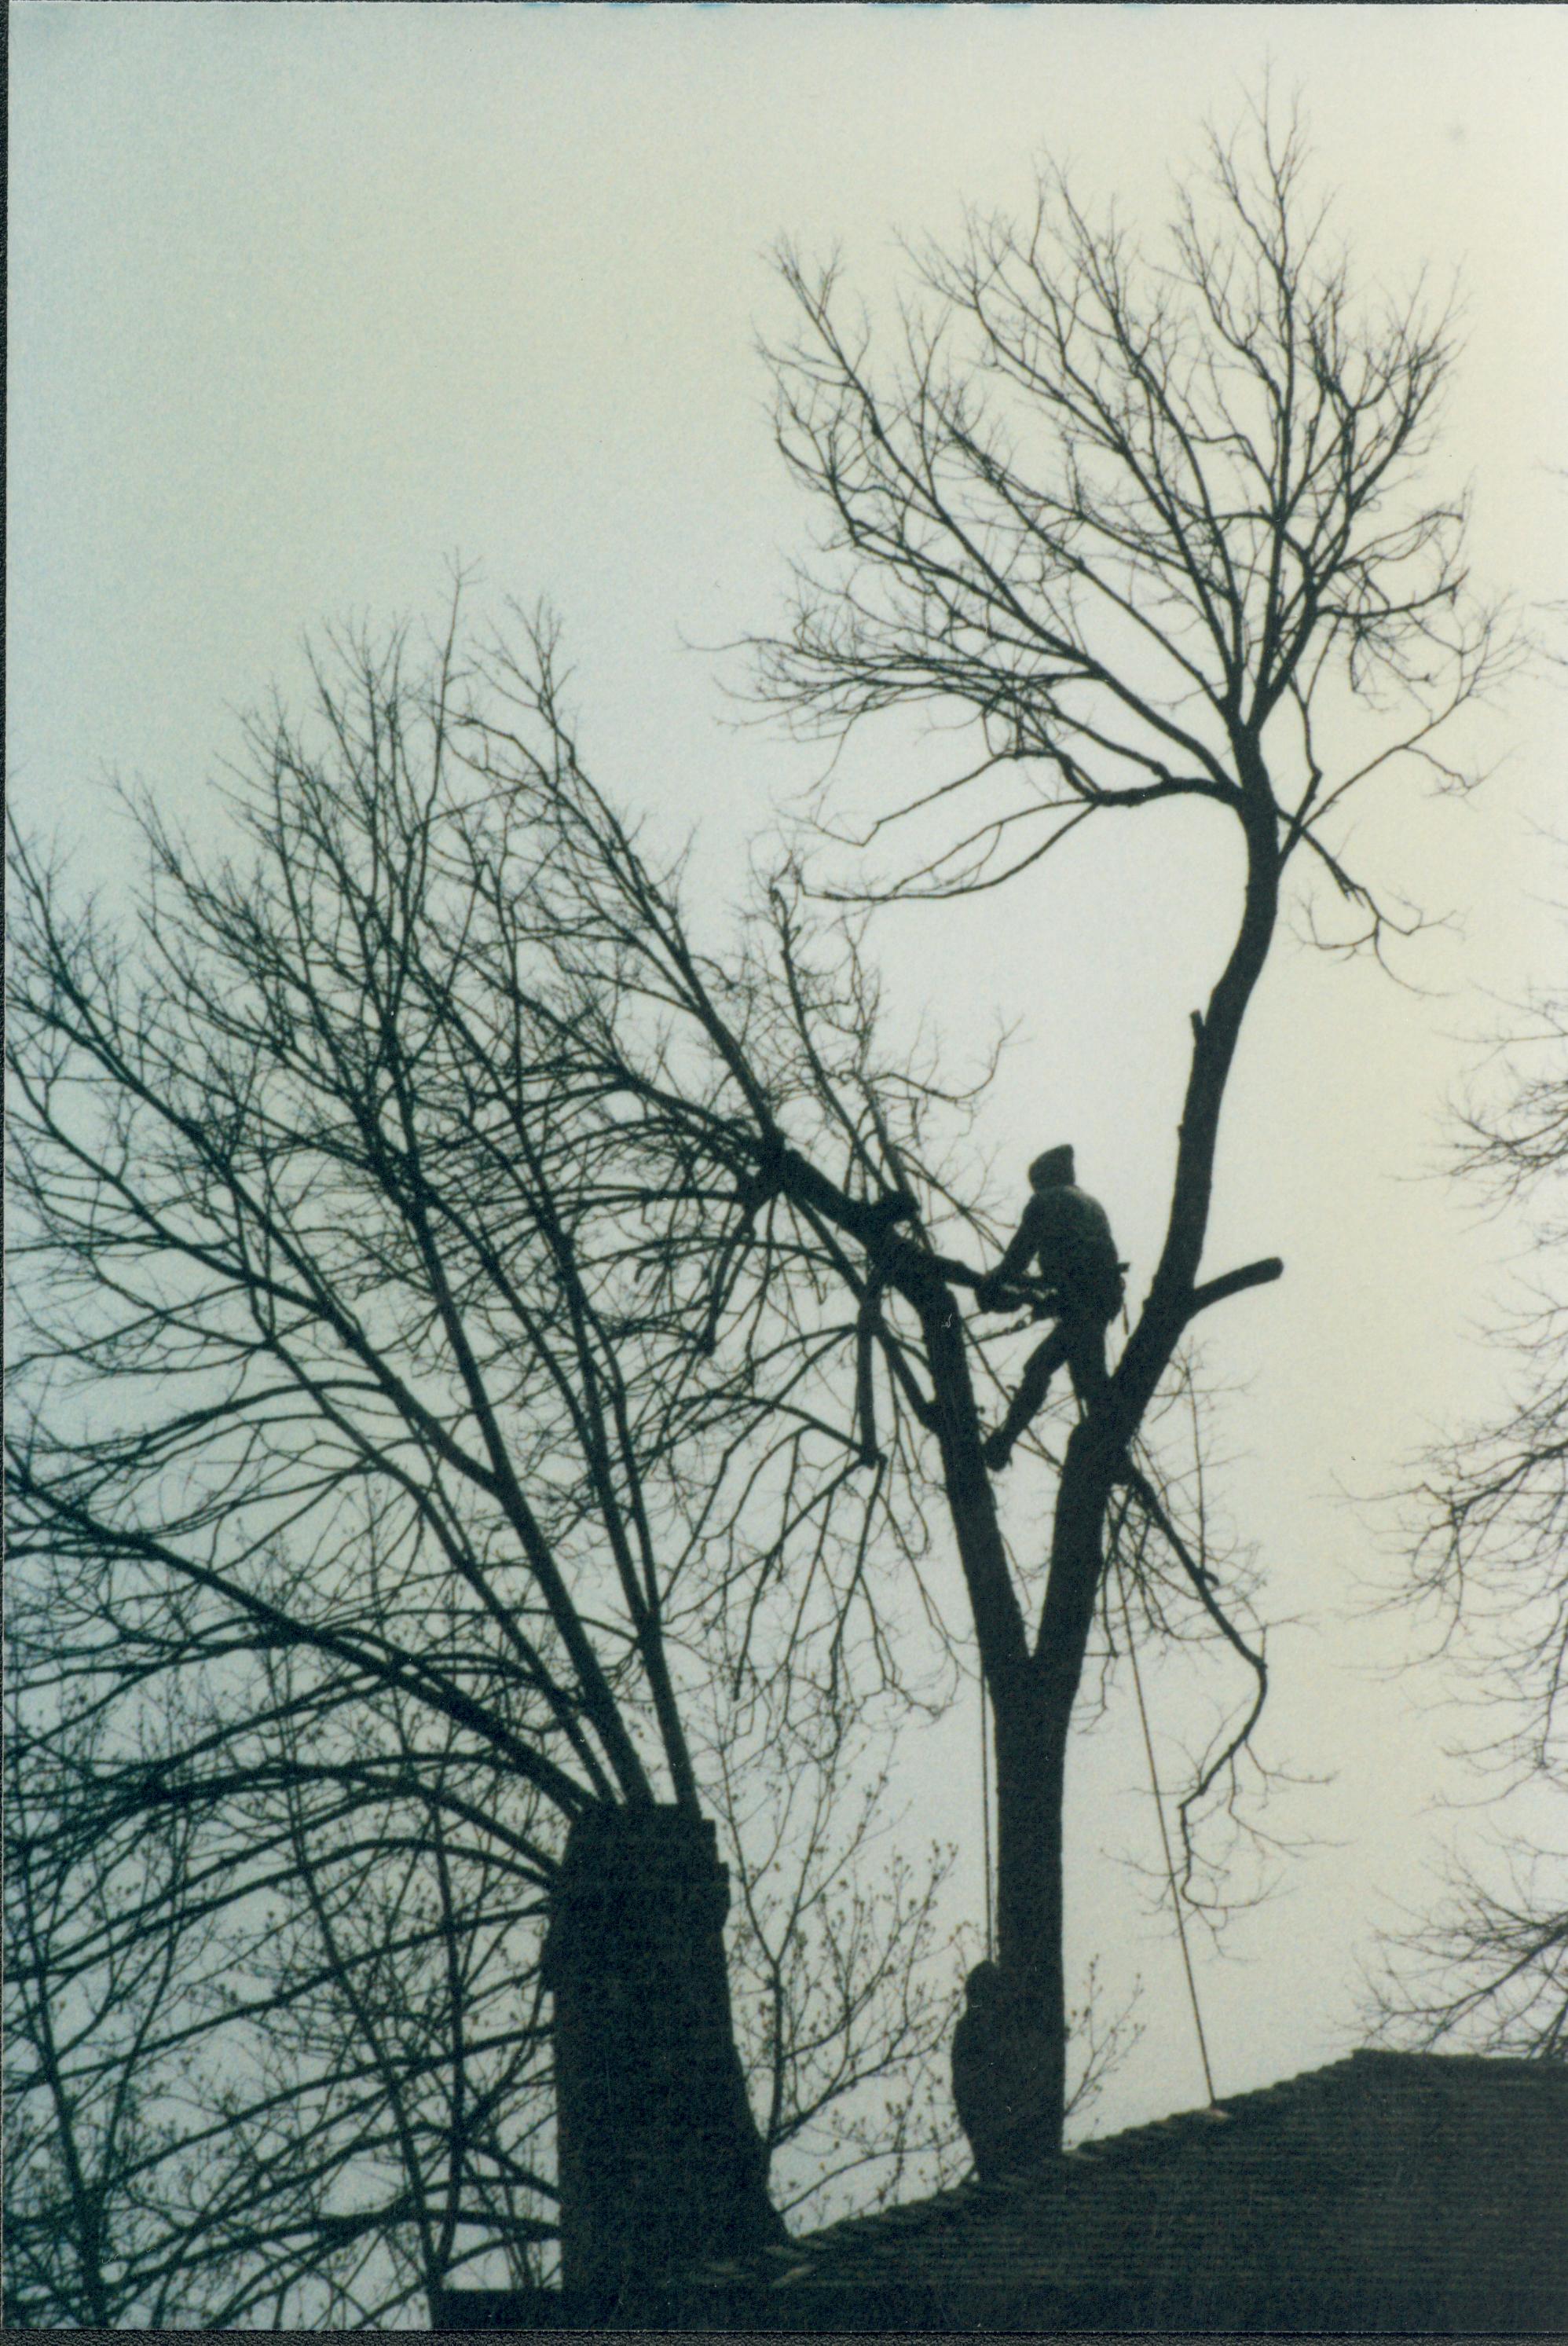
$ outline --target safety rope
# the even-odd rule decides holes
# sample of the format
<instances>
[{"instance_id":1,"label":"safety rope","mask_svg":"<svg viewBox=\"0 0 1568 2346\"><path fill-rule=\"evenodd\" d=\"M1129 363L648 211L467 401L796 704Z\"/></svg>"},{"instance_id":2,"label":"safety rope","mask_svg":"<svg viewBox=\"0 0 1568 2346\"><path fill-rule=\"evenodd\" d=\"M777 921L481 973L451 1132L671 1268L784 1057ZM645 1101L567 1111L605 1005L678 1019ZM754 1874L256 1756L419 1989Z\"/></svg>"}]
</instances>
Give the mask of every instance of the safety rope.
<instances>
[{"instance_id":1,"label":"safety rope","mask_svg":"<svg viewBox=\"0 0 1568 2346\"><path fill-rule=\"evenodd\" d=\"M1125 1572L1118 1564L1117 1570L1129 1656L1170 1892L1209 2106L1215 2105L1217 2098L1178 1888L1132 1626Z\"/></svg>"}]
</instances>

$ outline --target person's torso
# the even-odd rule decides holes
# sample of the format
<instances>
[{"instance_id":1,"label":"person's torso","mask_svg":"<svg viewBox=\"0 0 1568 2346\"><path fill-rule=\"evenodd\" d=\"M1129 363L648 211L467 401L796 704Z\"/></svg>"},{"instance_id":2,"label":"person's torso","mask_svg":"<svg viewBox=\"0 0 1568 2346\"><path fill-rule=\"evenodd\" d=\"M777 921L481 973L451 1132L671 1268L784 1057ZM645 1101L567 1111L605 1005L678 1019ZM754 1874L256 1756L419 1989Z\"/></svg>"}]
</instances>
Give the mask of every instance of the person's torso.
<instances>
[{"instance_id":1,"label":"person's torso","mask_svg":"<svg viewBox=\"0 0 1568 2346\"><path fill-rule=\"evenodd\" d=\"M1120 1307L1122 1282L1115 1244L1106 1213L1097 1200L1075 1186L1066 1185L1036 1192L1033 1219L1036 1237L1036 1260L1042 1280L1057 1289L1066 1305L1108 1318Z\"/></svg>"}]
</instances>

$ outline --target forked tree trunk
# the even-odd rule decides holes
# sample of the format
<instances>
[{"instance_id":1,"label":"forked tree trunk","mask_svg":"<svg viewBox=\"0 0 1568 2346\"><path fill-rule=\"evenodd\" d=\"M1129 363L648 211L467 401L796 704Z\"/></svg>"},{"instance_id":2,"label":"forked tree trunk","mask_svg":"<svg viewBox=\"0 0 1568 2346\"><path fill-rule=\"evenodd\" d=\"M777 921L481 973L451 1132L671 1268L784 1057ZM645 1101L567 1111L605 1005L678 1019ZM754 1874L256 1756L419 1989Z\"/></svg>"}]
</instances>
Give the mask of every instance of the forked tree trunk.
<instances>
[{"instance_id":1,"label":"forked tree trunk","mask_svg":"<svg viewBox=\"0 0 1568 2346\"><path fill-rule=\"evenodd\" d=\"M1266 774L1253 750L1238 759L1247 795L1248 878L1237 936L1205 1015L1193 1015L1194 1040L1167 1234L1147 1301L1107 1391L1071 1433L1059 1483L1044 1606L1035 1636L1023 1620L1001 1540L993 1491L981 1459L979 1413L951 1290L933 1300L929 1273L904 1287L921 1314L933 1383L933 1421L941 1443L949 1510L966 1579L993 1713L996 1779L998 1963L1010 2030L1024 2034L1029 2074L1041 2082L1035 2137L1059 2143L1066 2102L1066 2003L1064 1956L1064 1813L1069 1736L1101 1582L1110 1497L1129 1443L1193 1314L1209 1297L1194 1287L1205 1241L1221 1106L1244 1015L1268 956L1278 910L1278 869L1276 819ZM1213 1283L1221 1293L1280 1271L1273 1260Z\"/></svg>"}]
</instances>

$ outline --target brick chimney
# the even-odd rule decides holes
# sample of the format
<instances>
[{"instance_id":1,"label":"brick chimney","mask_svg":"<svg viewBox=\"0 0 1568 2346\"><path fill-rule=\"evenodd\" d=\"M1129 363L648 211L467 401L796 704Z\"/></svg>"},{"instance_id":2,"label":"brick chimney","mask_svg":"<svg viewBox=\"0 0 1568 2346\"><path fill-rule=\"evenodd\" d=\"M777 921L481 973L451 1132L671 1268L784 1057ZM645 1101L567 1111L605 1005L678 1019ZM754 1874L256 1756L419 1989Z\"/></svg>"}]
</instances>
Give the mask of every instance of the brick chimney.
<instances>
[{"instance_id":1,"label":"brick chimney","mask_svg":"<svg viewBox=\"0 0 1568 2346\"><path fill-rule=\"evenodd\" d=\"M785 2237L766 2193L764 2151L748 2102L734 2039L723 1940L729 1887L711 1822L671 1805L590 1810L572 1825L555 1888L544 1955L544 1982L553 1995L563 2291L601 2320L656 2291L666 2277L705 2259L732 2256Z\"/></svg>"}]
</instances>

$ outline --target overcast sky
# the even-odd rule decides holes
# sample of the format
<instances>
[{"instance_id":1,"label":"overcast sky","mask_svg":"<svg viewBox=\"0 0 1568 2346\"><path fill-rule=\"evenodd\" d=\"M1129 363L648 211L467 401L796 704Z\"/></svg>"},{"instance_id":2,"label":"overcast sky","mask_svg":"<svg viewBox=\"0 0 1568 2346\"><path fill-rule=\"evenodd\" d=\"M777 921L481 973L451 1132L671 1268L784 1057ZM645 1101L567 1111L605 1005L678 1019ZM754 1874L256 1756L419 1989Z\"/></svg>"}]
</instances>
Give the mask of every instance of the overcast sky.
<instances>
[{"instance_id":1,"label":"overcast sky","mask_svg":"<svg viewBox=\"0 0 1568 2346\"><path fill-rule=\"evenodd\" d=\"M1478 572L1531 604L1561 597L1568 437L1568 14L1555 7L647 7L42 5L12 10L9 748L17 803L81 842L85 869L114 872L102 777L138 774L200 829L236 710L297 676L300 633L323 617L435 612L451 556L476 565L491 595L549 596L565 622L589 757L602 782L680 834L700 821L706 872L737 869L779 795L814 777L816 754L730 725L709 646L770 623L811 520L775 460L754 336L782 316L767 250L784 232L880 288L902 232L950 230L963 202L1021 206L1041 155L1067 164L1084 197L1156 226L1210 115L1229 120L1266 75L1301 94L1337 219L1375 282L1461 279L1467 342L1433 478L1472 487ZM1395 1484L1423 1438L1495 1399L1497 1365L1480 1341L1519 1233L1471 1217L1439 1179L1442 1110L1500 997L1550 972L1553 870L1539 826L1562 823L1562 696L1522 688L1489 720L1500 775L1482 803L1459 810L1398 790L1363 832L1379 867L1461 922L1409 957L1420 994L1288 946L1258 1000L1226 1129L1213 1262L1283 1253L1284 1284L1237 1301L1210 1333L1215 1372L1243 1387L1223 1419L1227 1507L1267 1572L1278 1688L1268 1749L1321 1784L1289 1795L1278 1821L1321 1844L1202 1976L1219 2088L1235 2091L1332 2056L1354 2039L1357 1973L1377 1926L1431 1898L1441 1848L1478 1825L1432 1807L1468 1784L1441 1756L1467 1723L1440 1709L1441 1671L1397 1671L1413 1630L1356 1611L1357 1581L1378 1565L1364 1495ZM1227 881L1185 831L1069 865L1058 885L967 913L901 913L885 940L894 986L963 1040L1002 1015L1023 1021L991 1130L1003 1162L1071 1137L1140 1280L1157 1243L1189 1010L1211 984L1220 936L1195 914ZM1169 1927L1118 1855L1154 1862L1153 1826L1127 1720L1113 1720L1074 1762L1074 1953L1145 1982L1147 2035L1105 2111L1115 2124L1201 2099ZM918 1779L919 1829L978 1838L973 1717ZM1202 1714L1155 1668L1150 1698L1169 1747Z\"/></svg>"}]
</instances>

